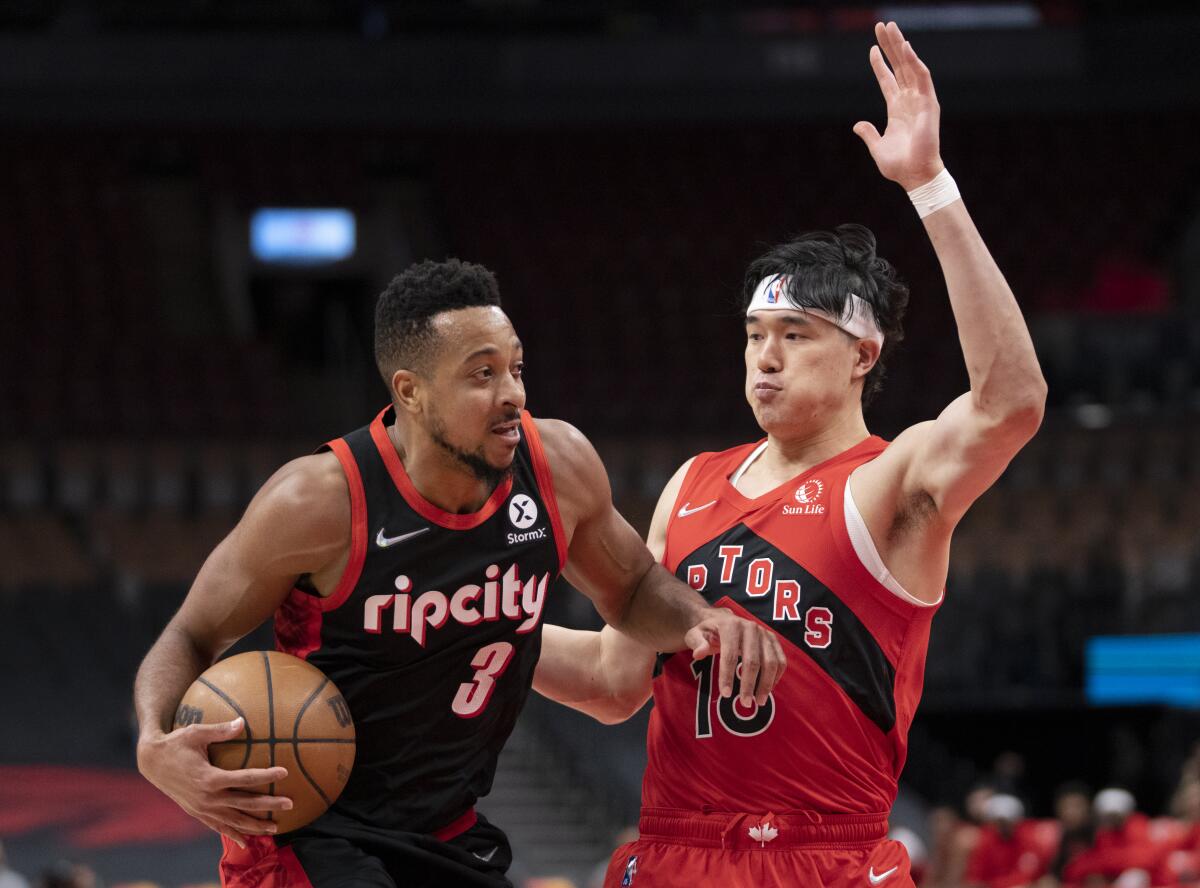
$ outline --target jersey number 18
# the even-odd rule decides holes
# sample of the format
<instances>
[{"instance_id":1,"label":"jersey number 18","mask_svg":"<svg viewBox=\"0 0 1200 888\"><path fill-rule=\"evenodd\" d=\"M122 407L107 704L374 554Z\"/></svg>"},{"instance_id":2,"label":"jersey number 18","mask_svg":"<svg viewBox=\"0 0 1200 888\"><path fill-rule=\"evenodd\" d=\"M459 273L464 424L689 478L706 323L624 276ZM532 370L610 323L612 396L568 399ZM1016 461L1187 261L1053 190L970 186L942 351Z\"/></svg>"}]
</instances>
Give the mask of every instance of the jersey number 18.
<instances>
[{"instance_id":1,"label":"jersey number 18","mask_svg":"<svg viewBox=\"0 0 1200 888\"><path fill-rule=\"evenodd\" d=\"M717 718L724 729L735 736L750 737L764 732L773 721L775 706L773 694L769 694L765 704L760 706L753 699L748 710L738 702L742 664L738 663L735 676L732 695L728 698L718 697L716 703ZM698 682L695 726L697 739L710 738L713 734L711 714L713 706L713 673L715 658L709 657L692 663L691 669Z\"/></svg>"}]
</instances>

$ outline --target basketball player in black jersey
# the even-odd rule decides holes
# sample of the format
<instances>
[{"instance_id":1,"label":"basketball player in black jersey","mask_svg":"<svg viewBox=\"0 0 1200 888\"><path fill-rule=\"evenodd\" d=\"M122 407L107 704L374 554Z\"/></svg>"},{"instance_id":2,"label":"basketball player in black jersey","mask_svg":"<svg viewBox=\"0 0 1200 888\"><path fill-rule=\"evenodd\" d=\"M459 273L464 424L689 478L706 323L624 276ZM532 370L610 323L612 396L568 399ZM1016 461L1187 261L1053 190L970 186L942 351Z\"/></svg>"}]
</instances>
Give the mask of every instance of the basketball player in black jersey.
<instances>
[{"instance_id":1,"label":"basketball player in black jersey","mask_svg":"<svg viewBox=\"0 0 1200 888\"><path fill-rule=\"evenodd\" d=\"M180 610L147 655L138 673L134 695L140 726L137 761L143 774L189 813L223 835L222 881L225 886L355 885L402 886L506 885L511 853L503 833L474 812L474 802L490 790L497 758L527 695L539 654L545 598L560 570L589 593L605 621L659 651L690 649L700 658L719 650L722 690L729 696L738 657L758 665L768 691L782 672L784 655L772 632L714 608L663 569L613 507L606 472L587 439L565 422L532 419L524 410L523 349L500 304L495 278L483 267L452 261L416 265L395 279L379 299L376 315L376 359L393 401L371 424L282 467L255 497L237 526L208 558ZM220 771L208 764L207 744L238 736L242 724L194 725L171 732L173 712L186 687L229 646L274 613L278 647L320 667L344 693L357 727L355 768L339 800L311 826L276 839L266 813L290 808L290 800L245 791L283 778L283 768Z\"/></svg>"}]
</instances>

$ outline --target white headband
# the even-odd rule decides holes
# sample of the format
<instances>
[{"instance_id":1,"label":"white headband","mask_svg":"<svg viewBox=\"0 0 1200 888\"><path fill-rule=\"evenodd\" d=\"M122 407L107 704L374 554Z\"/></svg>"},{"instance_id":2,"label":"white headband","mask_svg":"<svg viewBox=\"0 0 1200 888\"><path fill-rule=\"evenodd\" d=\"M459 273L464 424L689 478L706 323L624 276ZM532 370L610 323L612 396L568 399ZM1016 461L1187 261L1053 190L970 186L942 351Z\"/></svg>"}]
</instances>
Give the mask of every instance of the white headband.
<instances>
[{"instance_id":1,"label":"white headband","mask_svg":"<svg viewBox=\"0 0 1200 888\"><path fill-rule=\"evenodd\" d=\"M786 293L790 280L789 275L774 275L759 281L747 311L747 315L760 311L790 310L803 312L824 319L858 339L867 339L875 342L882 348L884 336L875 321L869 305L864 299L852 293L848 297L848 315L839 317L818 308L798 307L787 298Z\"/></svg>"}]
</instances>

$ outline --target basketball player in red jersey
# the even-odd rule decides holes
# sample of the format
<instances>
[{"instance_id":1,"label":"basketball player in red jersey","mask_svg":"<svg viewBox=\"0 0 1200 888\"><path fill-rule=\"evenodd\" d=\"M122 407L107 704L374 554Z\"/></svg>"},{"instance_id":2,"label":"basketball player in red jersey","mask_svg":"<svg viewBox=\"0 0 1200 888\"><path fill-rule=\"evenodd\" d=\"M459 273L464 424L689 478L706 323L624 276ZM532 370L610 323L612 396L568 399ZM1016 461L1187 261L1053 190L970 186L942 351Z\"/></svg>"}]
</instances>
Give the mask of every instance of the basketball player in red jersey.
<instances>
[{"instance_id":1,"label":"basketball player in red jersey","mask_svg":"<svg viewBox=\"0 0 1200 888\"><path fill-rule=\"evenodd\" d=\"M762 625L715 607L660 567L613 507L606 472L586 438L564 422L532 419L525 411L523 347L501 307L495 278L480 266L454 261L418 264L396 278L378 300L375 356L392 402L372 423L282 467L259 492L236 527L205 562L181 609L145 658L136 680L135 700L139 722L138 764L143 774L200 821L224 835L223 886L502 886L512 856L504 834L474 811L474 802L491 788L497 757L527 696L540 648L541 616L551 583L564 568L612 625L658 650L719 651L728 692L739 655L767 661L776 675L786 665L778 640ZM291 807L288 799L245 791L284 778L281 767L224 772L209 765L206 745L240 735L240 721L171 730L174 710L188 685L234 642L274 613L278 647L320 667L341 690L356 724L357 760L343 792L326 813L302 830L276 837L266 814Z\"/></svg>"},{"instance_id":2,"label":"basketball player in red jersey","mask_svg":"<svg viewBox=\"0 0 1200 888\"><path fill-rule=\"evenodd\" d=\"M714 698L711 662L666 654L651 684L654 656L609 627L597 634L547 627L535 689L609 722L626 716L653 693L639 840L616 849L606 877L609 888L675 886L912 886L904 847L885 838L906 752L907 734L920 696L930 623L943 594L952 531L971 503L991 485L1040 425L1047 390L1018 305L975 228L939 156L939 110L929 72L895 24L877 25L870 61L887 103L888 124L882 136L866 121L854 126L884 176L906 188L918 209L943 270L970 379L970 391L953 401L936 420L909 427L890 444L868 433L861 404L878 386L881 354L899 339L907 292L865 228L849 225L805 236L771 250L750 265L746 286L746 396L767 438L720 453L703 453L687 461L665 487L652 522L648 545L665 566L715 604L772 627L788 650L789 669L772 693L762 686L758 662L744 656L736 698Z\"/></svg>"}]
</instances>

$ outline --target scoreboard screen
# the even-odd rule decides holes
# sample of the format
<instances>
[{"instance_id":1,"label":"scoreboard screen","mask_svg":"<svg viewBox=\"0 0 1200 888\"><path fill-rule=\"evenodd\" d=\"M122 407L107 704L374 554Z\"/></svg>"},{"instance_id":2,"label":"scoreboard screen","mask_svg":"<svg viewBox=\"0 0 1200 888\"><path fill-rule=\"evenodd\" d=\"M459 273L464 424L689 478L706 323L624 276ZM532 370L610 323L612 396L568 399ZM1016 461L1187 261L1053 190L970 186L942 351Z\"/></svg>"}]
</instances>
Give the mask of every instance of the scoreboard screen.
<instances>
[{"instance_id":1,"label":"scoreboard screen","mask_svg":"<svg viewBox=\"0 0 1200 888\"><path fill-rule=\"evenodd\" d=\"M1086 693L1088 702L1097 705L1149 703L1165 704L1200 709L1200 634L1169 634L1146 636L1101 636L1088 639L1085 655L1086 667Z\"/></svg>"},{"instance_id":2,"label":"scoreboard screen","mask_svg":"<svg viewBox=\"0 0 1200 888\"><path fill-rule=\"evenodd\" d=\"M356 220L352 211L340 208L262 208L253 213L250 223L251 250L254 258L262 262L307 265L330 263L341 261L353 256L356 245Z\"/></svg>"}]
</instances>

